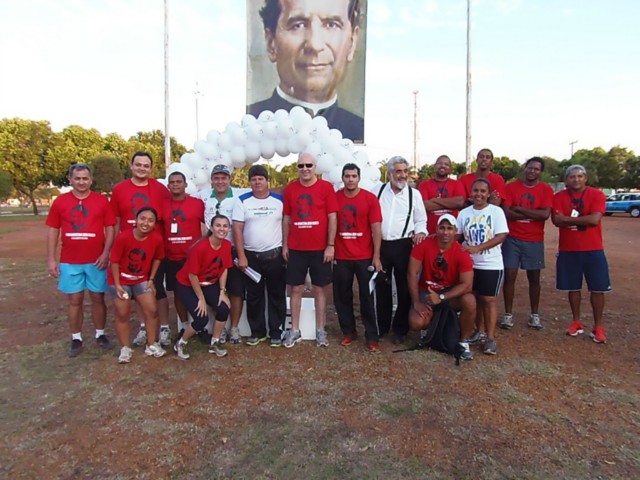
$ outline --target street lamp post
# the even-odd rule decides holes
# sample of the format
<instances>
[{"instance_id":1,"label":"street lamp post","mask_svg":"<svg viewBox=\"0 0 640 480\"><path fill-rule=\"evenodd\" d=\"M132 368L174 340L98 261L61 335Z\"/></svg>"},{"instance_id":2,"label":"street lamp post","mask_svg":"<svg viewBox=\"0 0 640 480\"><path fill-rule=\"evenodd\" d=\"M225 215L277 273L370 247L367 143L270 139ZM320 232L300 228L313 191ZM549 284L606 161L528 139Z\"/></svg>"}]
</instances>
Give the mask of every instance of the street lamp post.
<instances>
[{"instance_id":1,"label":"street lamp post","mask_svg":"<svg viewBox=\"0 0 640 480\"><path fill-rule=\"evenodd\" d=\"M578 144L578 140L570 142L569 143L569 144L571 148L571 155L570 159L572 159L574 155L574 146L577 142Z\"/></svg>"}]
</instances>

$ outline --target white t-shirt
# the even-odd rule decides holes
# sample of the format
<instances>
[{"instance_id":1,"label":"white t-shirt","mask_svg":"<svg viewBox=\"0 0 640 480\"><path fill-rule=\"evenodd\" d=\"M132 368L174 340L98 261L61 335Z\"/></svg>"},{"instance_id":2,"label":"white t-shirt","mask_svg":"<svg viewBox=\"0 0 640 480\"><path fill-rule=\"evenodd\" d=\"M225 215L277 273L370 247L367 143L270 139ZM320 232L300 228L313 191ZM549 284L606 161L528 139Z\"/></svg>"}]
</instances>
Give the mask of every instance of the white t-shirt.
<instances>
[{"instance_id":1,"label":"white t-shirt","mask_svg":"<svg viewBox=\"0 0 640 480\"><path fill-rule=\"evenodd\" d=\"M472 206L467 207L460 211L457 220L457 232L463 234L466 245L476 246L486 242L492 239L498 234L509 232L505 215L501 208L491 204L480 210L477 210ZM471 254L474 264L474 268L481 270L501 270L504 268L501 250L501 244L477 254Z\"/></svg>"},{"instance_id":2,"label":"white t-shirt","mask_svg":"<svg viewBox=\"0 0 640 480\"><path fill-rule=\"evenodd\" d=\"M264 252L282 246L282 237L283 199L281 195L271 192L268 197L261 199L256 198L251 191L239 196L234 206L233 213L233 222L243 222L244 249L254 252Z\"/></svg>"},{"instance_id":3,"label":"white t-shirt","mask_svg":"<svg viewBox=\"0 0 640 480\"><path fill-rule=\"evenodd\" d=\"M205 225L207 229L211 226L211 219L217 214L225 215L232 223L232 218L233 210L237 197L251 190L247 188L242 188L230 187L226 197L222 201L218 201L214 188L207 188L199 191L192 196L203 201L205 205ZM230 228L226 238L233 244L233 240L232 229Z\"/></svg>"}]
</instances>

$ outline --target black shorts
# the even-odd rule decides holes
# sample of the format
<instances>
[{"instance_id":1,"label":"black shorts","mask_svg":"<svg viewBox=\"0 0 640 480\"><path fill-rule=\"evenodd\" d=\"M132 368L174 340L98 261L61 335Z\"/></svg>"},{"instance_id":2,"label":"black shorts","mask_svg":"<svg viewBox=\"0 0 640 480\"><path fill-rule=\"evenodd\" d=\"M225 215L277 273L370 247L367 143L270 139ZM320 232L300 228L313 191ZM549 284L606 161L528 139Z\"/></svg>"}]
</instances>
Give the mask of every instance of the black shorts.
<instances>
[{"instance_id":1,"label":"black shorts","mask_svg":"<svg viewBox=\"0 0 640 480\"><path fill-rule=\"evenodd\" d=\"M182 260L171 260L165 258L164 262L166 290L169 291L174 291L176 283L176 276L179 270L185 265L186 259Z\"/></svg>"},{"instance_id":2,"label":"black shorts","mask_svg":"<svg viewBox=\"0 0 640 480\"><path fill-rule=\"evenodd\" d=\"M244 298L245 294L243 279L244 273L234 265L230 268L228 270L226 288L228 294L239 297Z\"/></svg>"},{"instance_id":3,"label":"black shorts","mask_svg":"<svg viewBox=\"0 0 640 480\"><path fill-rule=\"evenodd\" d=\"M311 278L312 285L322 287L329 285L332 281L332 277L331 262L323 262L324 256L324 250L318 251L309 251L289 250L289 257L286 270L286 282L288 285L295 286L303 285L308 271Z\"/></svg>"},{"instance_id":4,"label":"black shorts","mask_svg":"<svg viewBox=\"0 0 640 480\"><path fill-rule=\"evenodd\" d=\"M473 290L477 295L491 297L496 297L499 295L504 275L504 270L480 270L474 268Z\"/></svg>"}]
</instances>

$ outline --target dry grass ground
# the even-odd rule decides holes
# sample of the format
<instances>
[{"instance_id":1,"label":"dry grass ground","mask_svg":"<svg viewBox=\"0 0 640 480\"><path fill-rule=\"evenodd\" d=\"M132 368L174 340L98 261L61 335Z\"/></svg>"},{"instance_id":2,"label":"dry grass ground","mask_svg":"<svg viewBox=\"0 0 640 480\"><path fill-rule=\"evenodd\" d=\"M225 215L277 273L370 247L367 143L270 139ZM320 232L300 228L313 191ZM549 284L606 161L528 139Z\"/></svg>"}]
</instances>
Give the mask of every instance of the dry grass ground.
<instances>
[{"instance_id":1,"label":"dry grass ground","mask_svg":"<svg viewBox=\"0 0 640 480\"><path fill-rule=\"evenodd\" d=\"M0 478L127 479L131 478L250 479L419 479L479 478L486 479L640 479L640 361L635 286L640 279L640 257L637 252L640 221L615 217L605 219L607 248L615 292L607 298L608 346L596 345L585 336L570 339L562 333L570 320L566 300L553 289L554 228L549 225L548 269L545 274L543 293L545 329L537 333L525 327L524 279L517 300L517 324L511 332L499 332L499 355L490 358L477 351L475 360L456 368L452 357L426 351L391 354L395 346L384 340L381 355L368 355L361 340L346 349L337 345L339 330L333 313L329 325L331 347L322 350L307 342L291 350L233 345L227 358L214 358L197 341L189 344L192 359L185 363L173 357L146 359L138 348L130 365L118 366L114 352L97 351L88 340L83 354L75 359L67 358L66 310L63 299L45 274L43 222L14 224L10 232L0 234L0 414ZM85 339L91 338L92 324L86 321Z\"/></svg>"}]
</instances>

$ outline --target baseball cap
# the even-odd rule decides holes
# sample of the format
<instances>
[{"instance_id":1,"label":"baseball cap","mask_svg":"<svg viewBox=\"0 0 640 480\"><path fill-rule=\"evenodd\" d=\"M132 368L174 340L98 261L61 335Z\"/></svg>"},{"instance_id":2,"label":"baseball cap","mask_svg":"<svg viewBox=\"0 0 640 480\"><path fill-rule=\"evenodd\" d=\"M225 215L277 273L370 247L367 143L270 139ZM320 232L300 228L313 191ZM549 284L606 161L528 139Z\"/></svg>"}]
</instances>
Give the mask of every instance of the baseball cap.
<instances>
[{"instance_id":1,"label":"baseball cap","mask_svg":"<svg viewBox=\"0 0 640 480\"><path fill-rule=\"evenodd\" d=\"M438 225L444 221L448 221L452 226L456 226L457 224L456 218L453 215L449 214L444 214L438 218Z\"/></svg>"},{"instance_id":2,"label":"baseball cap","mask_svg":"<svg viewBox=\"0 0 640 480\"><path fill-rule=\"evenodd\" d=\"M231 176L231 172L229 167L226 165L222 164L218 164L213 167L213 168L211 172L212 177L215 174L219 173L223 173L228 175Z\"/></svg>"}]
</instances>

